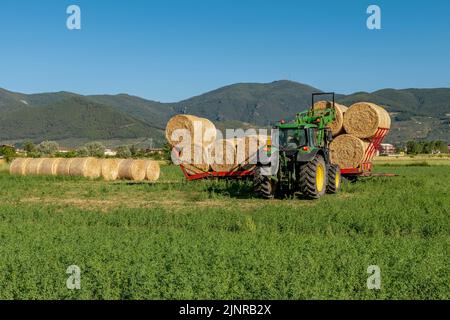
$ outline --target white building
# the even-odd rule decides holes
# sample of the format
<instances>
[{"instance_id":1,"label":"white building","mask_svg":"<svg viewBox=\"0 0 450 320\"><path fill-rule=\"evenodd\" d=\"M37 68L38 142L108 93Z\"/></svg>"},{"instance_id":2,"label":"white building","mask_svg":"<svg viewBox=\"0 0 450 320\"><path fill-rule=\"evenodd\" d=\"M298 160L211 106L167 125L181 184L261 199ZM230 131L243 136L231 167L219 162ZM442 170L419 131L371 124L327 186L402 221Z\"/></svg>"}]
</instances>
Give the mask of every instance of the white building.
<instances>
[{"instance_id":1,"label":"white building","mask_svg":"<svg viewBox=\"0 0 450 320\"><path fill-rule=\"evenodd\" d=\"M117 154L117 152L112 150L113 149L105 149L104 155L107 156L116 156Z\"/></svg>"},{"instance_id":2,"label":"white building","mask_svg":"<svg viewBox=\"0 0 450 320\"><path fill-rule=\"evenodd\" d=\"M390 155L395 154L395 152L396 150L394 145L390 144L381 144L380 149L380 155Z\"/></svg>"}]
</instances>

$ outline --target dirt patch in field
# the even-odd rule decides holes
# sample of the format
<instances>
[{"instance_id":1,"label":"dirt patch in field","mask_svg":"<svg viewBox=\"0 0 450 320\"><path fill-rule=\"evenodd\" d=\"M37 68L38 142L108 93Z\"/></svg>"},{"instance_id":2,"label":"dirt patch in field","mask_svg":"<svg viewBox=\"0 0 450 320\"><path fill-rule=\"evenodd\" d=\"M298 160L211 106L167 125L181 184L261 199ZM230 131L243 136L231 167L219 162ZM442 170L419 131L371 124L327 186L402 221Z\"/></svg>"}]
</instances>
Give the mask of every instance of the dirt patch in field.
<instances>
[{"instance_id":1,"label":"dirt patch in field","mask_svg":"<svg viewBox=\"0 0 450 320\"><path fill-rule=\"evenodd\" d=\"M20 203L28 203L50 206L71 206L79 209L99 211L107 213L121 208L134 209L150 209L158 207L173 211L180 211L194 207L201 209L212 208L220 209L221 208L235 209L242 212L250 213L262 208L264 206L282 206L288 209L296 209L300 207L311 206L315 206L318 202L299 199L291 200L277 200L267 201L248 199L211 199L192 201L188 201L181 199L176 200L168 199L143 199L139 200L135 199L122 199L118 198L110 199L94 199L72 198L40 197L33 197L31 198L21 199Z\"/></svg>"},{"instance_id":2,"label":"dirt patch in field","mask_svg":"<svg viewBox=\"0 0 450 320\"><path fill-rule=\"evenodd\" d=\"M53 205L60 206L71 206L76 207L80 209L87 210L95 210L106 211L118 204L110 200L95 200L89 199L69 198L65 199L57 198L38 198L34 197L34 198L21 199L21 203L30 203L42 205L53 206Z\"/></svg>"},{"instance_id":3,"label":"dirt patch in field","mask_svg":"<svg viewBox=\"0 0 450 320\"><path fill-rule=\"evenodd\" d=\"M138 200L134 199L131 201L121 201L118 199L110 199L104 200L92 199L70 198L60 199L62 198L39 198L35 197L20 200L23 203L34 203L42 205L58 205L71 206L85 210L96 210L106 212L121 208L128 208L132 209L161 207L173 210L178 210L194 206L203 208L214 207L220 208L225 206L229 202L225 201L210 200L194 201L188 202L181 200L170 200L166 199L158 200Z\"/></svg>"}]
</instances>

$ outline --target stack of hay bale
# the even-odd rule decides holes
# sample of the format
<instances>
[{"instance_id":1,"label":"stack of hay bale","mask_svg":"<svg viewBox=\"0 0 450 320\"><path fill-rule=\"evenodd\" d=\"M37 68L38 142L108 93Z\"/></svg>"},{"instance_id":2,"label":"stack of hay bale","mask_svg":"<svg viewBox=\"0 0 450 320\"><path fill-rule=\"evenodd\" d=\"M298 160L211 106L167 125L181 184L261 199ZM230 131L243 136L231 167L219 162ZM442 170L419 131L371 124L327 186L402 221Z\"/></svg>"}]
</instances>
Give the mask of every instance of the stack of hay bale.
<instances>
[{"instance_id":1,"label":"stack of hay bale","mask_svg":"<svg viewBox=\"0 0 450 320\"><path fill-rule=\"evenodd\" d=\"M141 181L145 180L152 181L158 181L160 174L160 168L158 163L150 160L100 159L90 157L88 158L18 158L11 163L10 172L13 175L37 175L60 176L75 176L96 179L101 177L107 181L113 181L117 179L123 179L137 181Z\"/></svg>"},{"instance_id":2,"label":"stack of hay bale","mask_svg":"<svg viewBox=\"0 0 450 320\"><path fill-rule=\"evenodd\" d=\"M237 166L238 162L237 155L237 148L239 140L237 139L221 139L216 141L210 148L211 166L211 170L217 172L230 172L234 170Z\"/></svg>"},{"instance_id":3,"label":"stack of hay bale","mask_svg":"<svg viewBox=\"0 0 450 320\"><path fill-rule=\"evenodd\" d=\"M104 177L111 176L112 171L115 175L117 171L117 176L119 179L123 179L135 181L141 181L145 180L152 181L158 181L160 174L160 167L158 163L154 161L146 160L138 160L129 159L125 160L121 160L117 163L113 163L109 169L102 168L102 174Z\"/></svg>"},{"instance_id":4,"label":"stack of hay bale","mask_svg":"<svg viewBox=\"0 0 450 320\"><path fill-rule=\"evenodd\" d=\"M217 133L216 128L212 122L207 119L189 115L177 115L170 119L166 127L166 139L172 147L178 147L181 145L182 147L174 151L179 153L178 157L189 174L195 174L203 172L207 172L210 170L211 158L210 150L212 145L215 143Z\"/></svg>"},{"instance_id":5,"label":"stack of hay bale","mask_svg":"<svg viewBox=\"0 0 450 320\"><path fill-rule=\"evenodd\" d=\"M197 174L211 171L220 172L231 172L243 167L250 167L249 161L258 151L262 146L267 144L267 136L260 136L254 135L241 138L227 139L216 139L217 135L217 130L213 123L207 119L197 117L190 115L175 115L168 123L166 127L166 138L170 145L175 148L176 155L185 169L190 174ZM190 141L182 141L186 136L190 136Z\"/></svg>"},{"instance_id":6,"label":"stack of hay bale","mask_svg":"<svg viewBox=\"0 0 450 320\"><path fill-rule=\"evenodd\" d=\"M342 168L355 168L361 165L365 159L367 149L372 139L380 128L386 129L390 129L391 121L389 113L383 108L375 104L366 102L360 102L354 104L348 108L339 104L335 104L336 114L336 120L329 126L332 132L334 139L330 146L331 159L332 163L337 164ZM327 101L320 101L314 105L314 109L323 109L332 107L332 103ZM366 159L370 161L373 159Z\"/></svg>"},{"instance_id":7,"label":"stack of hay bale","mask_svg":"<svg viewBox=\"0 0 450 320\"><path fill-rule=\"evenodd\" d=\"M243 169L250 169L257 163L255 158L262 147L267 146L268 138L266 135L250 135L243 138L237 139L237 154L236 154L238 166Z\"/></svg>"},{"instance_id":8,"label":"stack of hay bale","mask_svg":"<svg viewBox=\"0 0 450 320\"><path fill-rule=\"evenodd\" d=\"M176 151L181 162L189 174L195 174L212 171L219 172L231 172L241 168L248 169L252 167L250 161L261 148L267 145L268 137L254 135L229 140L223 139L216 140L216 129L213 123L206 119L190 115L177 115L168 122L166 129L166 139L172 147L180 147ZM376 134L379 128L390 129L391 121L389 114L386 110L376 104L365 102L354 103L350 108L335 102L336 120L329 125L334 139L330 146L332 163L337 164L342 168L355 168L361 165L365 158L366 152L371 140ZM320 101L314 104L314 109L319 110L332 108L333 103L328 101ZM183 136L190 135L190 141L183 141ZM197 123L198 128L194 128Z\"/></svg>"}]
</instances>

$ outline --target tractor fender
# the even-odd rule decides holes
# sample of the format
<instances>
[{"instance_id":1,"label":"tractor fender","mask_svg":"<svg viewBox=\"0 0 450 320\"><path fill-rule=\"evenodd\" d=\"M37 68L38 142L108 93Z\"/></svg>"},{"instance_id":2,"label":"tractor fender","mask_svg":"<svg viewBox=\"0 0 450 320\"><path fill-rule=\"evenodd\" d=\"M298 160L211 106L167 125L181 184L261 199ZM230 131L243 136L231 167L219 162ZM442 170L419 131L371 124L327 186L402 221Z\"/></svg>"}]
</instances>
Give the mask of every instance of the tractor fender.
<instances>
[{"instance_id":1,"label":"tractor fender","mask_svg":"<svg viewBox=\"0 0 450 320\"><path fill-rule=\"evenodd\" d=\"M270 156L264 159L260 159L260 154L262 154L262 152L267 152L263 149L260 149L258 153L257 153L248 159L250 163L255 163L251 161L256 161L257 164L261 171L260 171L262 175L267 176L275 176L278 174L280 163L279 154L278 150L277 152L273 152Z\"/></svg>"},{"instance_id":2,"label":"tractor fender","mask_svg":"<svg viewBox=\"0 0 450 320\"><path fill-rule=\"evenodd\" d=\"M260 169L261 175L266 176L272 176L276 175L276 172L274 172L273 168L269 166L261 166Z\"/></svg>"},{"instance_id":3,"label":"tractor fender","mask_svg":"<svg viewBox=\"0 0 450 320\"><path fill-rule=\"evenodd\" d=\"M277 176L279 169L280 166L278 154L272 154L270 163L268 164L266 164L258 163L258 166L260 169L261 174L265 176Z\"/></svg>"},{"instance_id":4,"label":"tractor fender","mask_svg":"<svg viewBox=\"0 0 450 320\"><path fill-rule=\"evenodd\" d=\"M316 149L307 154L303 153L300 153L300 151L297 155L297 162L309 162L313 160L318 154L324 156L322 151L320 149Z\"/></svg>"}]
</instances>

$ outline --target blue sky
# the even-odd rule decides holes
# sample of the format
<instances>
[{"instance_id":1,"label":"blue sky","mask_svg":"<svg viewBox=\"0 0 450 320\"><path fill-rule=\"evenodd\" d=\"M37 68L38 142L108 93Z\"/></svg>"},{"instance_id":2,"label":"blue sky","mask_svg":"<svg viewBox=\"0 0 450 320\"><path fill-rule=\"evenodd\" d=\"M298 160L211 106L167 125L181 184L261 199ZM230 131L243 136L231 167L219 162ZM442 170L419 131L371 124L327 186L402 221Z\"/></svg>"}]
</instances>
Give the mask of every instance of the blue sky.
<instances>
[{"instance_id":1,"label":"blue sky","mask_svg":"<svg viewBox=\"0 0 450 320\"><path fill-rule=\"evenodd\" d=\"M237 82L271 82L275 80L287 79L312 85L320 89L346 93L361 91L372 91L383 88L436 87L450 87L450 0L398 0L392 1L366 0L304 0L131 0L127 1L87 0L0 0L0 88L28 93L66 90L84 94L110 93L127 93L165 102L177 101ZM66 27L66 8L72 4L79 5L82 11L82 31L69 31ZM366 26L366 8L372 4L380 5L382 12L382 30L369 30Z\"/></svg>"}]
</instances>

